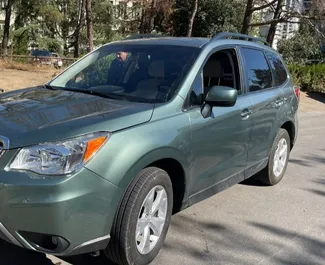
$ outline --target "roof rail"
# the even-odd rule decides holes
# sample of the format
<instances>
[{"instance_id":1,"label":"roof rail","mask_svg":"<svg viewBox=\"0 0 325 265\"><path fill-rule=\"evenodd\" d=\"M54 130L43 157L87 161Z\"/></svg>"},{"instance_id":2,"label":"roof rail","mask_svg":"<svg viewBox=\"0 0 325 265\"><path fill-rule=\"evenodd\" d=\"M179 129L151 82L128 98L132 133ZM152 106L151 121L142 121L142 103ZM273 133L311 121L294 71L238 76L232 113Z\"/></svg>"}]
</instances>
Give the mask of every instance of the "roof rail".
<instances>
[{"instance_id":1,"label":"roof rail","mask_svg":"<svg viewBox=\"0 0 325 265\"><path fill-rule=\"evenodd\" d=\"M260 38L255 37L248 35L238 33L222 32L217 34L211 39L214 40L218 40L230 38L240 39L250 41L256 42L260 42L264 44L265 45L270 46L270 44L266 41Z\"/></svg>"},{"instance_id":2,"label":"roof rail","mask_svg":"<svg viewBox=\"0 0 325 265\"><path fill-rule=\"evenodd\" d=\"M168 37L170 36L166 35L152 34L133 34L133 35L126 37L124 40L136 39L151 38Z\"/></svg>"}]
</instances>

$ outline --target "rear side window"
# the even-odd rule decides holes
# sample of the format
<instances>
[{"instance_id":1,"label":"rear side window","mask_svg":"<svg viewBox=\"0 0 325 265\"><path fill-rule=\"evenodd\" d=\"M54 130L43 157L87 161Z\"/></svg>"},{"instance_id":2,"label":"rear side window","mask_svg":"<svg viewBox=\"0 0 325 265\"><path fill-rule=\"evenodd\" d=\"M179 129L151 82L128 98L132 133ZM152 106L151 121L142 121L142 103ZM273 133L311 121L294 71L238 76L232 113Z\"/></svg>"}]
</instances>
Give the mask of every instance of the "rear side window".
<instances>
[{"instance_id":1,"label":"rear side window","mask_svg":"<svg viewBox=\"0 0 325 265\"><path fill-rule=\"evenodd\" d=\"M287 72L279 56L271 52L266 52L266 55L270 63L271 68L273 73L274 81L274 85L276 86L280 86L284 84L286 82L287 78Z\"/></svg>"},{"instance_id":2,"label":"rear side window","mask_svg":"<svg viewBox=\"0 0 325 265\"><path fill-rule=\"evenodd\" d=\"M272 74L269 65L263 52L259 50L247 48L242 48L242 53L244 57L245 63L245 68L247 72L249 85L249 92L256 91L267 89L272 87Z\"/></svg>"}]
</instances>

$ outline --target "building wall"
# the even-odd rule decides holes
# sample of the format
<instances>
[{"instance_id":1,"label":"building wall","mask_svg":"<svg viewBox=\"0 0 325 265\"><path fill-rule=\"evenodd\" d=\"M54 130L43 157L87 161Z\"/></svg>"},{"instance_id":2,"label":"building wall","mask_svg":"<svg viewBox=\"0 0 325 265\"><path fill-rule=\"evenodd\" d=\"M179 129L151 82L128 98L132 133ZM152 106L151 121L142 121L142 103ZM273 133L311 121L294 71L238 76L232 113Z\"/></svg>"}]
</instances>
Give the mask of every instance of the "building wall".
<instances>
[{"instance_id":1,"label":"building wall","mask_svg":"<svg viewBox=\"0 0 325 265\"><path fill-rule=\"evenodd\" d=\"M294 35L299 29L299 19L295 18L291 18L291 22L279 23L277 26L273 44L273 48L277 49L277 45L280 40L284 39L288 39L294 36ZM285 7L282 8L287 11L292 10L296 11L300 13L303 9L303 1L307 0L287 0L285 2ZM263 11L262 20L264 21L271 20L273 16L273 14L272 10L265 10ZM261 36L266 38L268 33L269 28L270 26L269 25L260 27L260 32ZM311 1L312 0L308 0L307 1Z\"/></svg>"}]
</instances>

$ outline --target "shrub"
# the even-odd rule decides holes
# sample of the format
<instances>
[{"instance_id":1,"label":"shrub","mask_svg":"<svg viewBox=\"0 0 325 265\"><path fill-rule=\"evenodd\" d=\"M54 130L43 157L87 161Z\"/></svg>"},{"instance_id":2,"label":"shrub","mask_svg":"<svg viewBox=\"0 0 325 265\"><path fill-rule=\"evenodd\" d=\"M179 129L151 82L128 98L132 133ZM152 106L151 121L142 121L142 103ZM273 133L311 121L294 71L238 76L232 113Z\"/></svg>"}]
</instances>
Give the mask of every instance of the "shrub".
<instances>
[{"instance_id":1,"label":"shrub","mask_svg":"<svg viewBox=\"0 0 325 265\"><path fill-rule=\"evenodd\" d=\"M300 87L302 91L311 92L321 92L325 93L325 64L316 64L314 65L289 65L289 69L292 76L296 85Z\"/></svg>"}]
</instances>

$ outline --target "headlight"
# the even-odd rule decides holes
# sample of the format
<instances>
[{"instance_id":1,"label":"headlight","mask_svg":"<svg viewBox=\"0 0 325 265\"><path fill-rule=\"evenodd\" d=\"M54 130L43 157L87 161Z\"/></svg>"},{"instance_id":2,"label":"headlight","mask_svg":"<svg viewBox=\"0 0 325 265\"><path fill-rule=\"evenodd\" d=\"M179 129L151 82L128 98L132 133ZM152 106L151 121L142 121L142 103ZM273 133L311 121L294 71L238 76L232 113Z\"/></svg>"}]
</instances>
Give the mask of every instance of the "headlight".
<instances>
[{"instance_id":1,"label":"headlight","mask_svg":"<svg viewBox=\"0 0 325 265\"><path fill-rule=\"evenodd\" d=\"M41 174L50 175L62 175L69 174L79 169L93 157L109 138L109 133L96 133L59 142L41 144L36 146L28 147L21 149L9 167L10 169L21 170L26 170Z\"/></svg>"}]
</instances>

